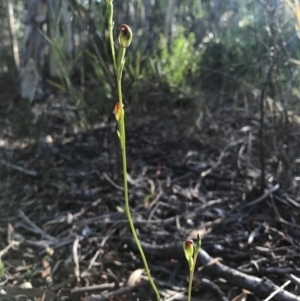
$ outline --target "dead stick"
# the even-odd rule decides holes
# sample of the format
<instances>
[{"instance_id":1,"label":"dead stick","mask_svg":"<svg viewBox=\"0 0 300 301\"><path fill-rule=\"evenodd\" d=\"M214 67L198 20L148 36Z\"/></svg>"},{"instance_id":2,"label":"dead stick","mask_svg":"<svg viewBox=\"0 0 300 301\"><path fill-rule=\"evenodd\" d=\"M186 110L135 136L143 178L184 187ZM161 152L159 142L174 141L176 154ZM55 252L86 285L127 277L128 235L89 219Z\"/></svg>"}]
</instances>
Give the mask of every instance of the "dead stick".
<instances>
[{"instance_id":1,"label":"dead stick","mask_svg":"<svg viewBox=\"0 0 300 301\"><path fill-rule=\"evenodd\" d=\"M198 258L198 262L204 266L203 272L209 275L220 277L227 280L229 284L248 290L263 297L267 297L280 288L267 278L261 279L257 277L245 274L223 264L209 256L208 253L201 249ZM141 243L146 256L176 258L183 256L182 243L174 243L167 245L157 246L142 242ZM293 294L285 290L281 290L273 299L277 301L300 301L300 298ZM135 249L134 242L131 240L127 243Z\"/></svg>"},{"instance_id":2,"label":"dead stick","mask_svg":"<svg viewBox=\"0 0 300 301\"><path fill-rule=\"evenodd\" d=\"M215 262L211 265L208 264L213 260L204 250L201 250L198 257L199 262L203 265L207 265L204 269L209 273L211 273L216 276L221 277L227 280L229 284L235 285L255 293L262 296L262 297L266 297L278 290L280 288L272 282L268 278L261 279L257 277L245 274L229 267L219 262ZM272 299L279 301L300 301L300 298L295 295L284 290L282 290Z\"/></svg>"},{"instance_id":3,"label":"dead stick","mask_svg":"<svg viewBox=\"0 0 300 301\"><path fill-rule=\"evenodd\" d=\"M32 170L28 170L20 166L13 164L9 162L7 162L2 159L0 160L0 164L6 167L22 173L26 175L35 177L39 174L36 171Z\"/></svg>"},{"instance_id":4,"label":"dead stick","mask_svg":"<svg viewBox=\"0 0 300 301\"><path fill-rule=\"evenodd\" d=\"M110 298L113 298L117 296L122 295L129 292L134 290L142 286L146 286L144 285L148 283L144 281L138 283L133 286L128 286L122 287L108 293L102 295L98 297L87 297L87 300L90 301L103 301L110 300Z\"/></svg>"}]
</instances>

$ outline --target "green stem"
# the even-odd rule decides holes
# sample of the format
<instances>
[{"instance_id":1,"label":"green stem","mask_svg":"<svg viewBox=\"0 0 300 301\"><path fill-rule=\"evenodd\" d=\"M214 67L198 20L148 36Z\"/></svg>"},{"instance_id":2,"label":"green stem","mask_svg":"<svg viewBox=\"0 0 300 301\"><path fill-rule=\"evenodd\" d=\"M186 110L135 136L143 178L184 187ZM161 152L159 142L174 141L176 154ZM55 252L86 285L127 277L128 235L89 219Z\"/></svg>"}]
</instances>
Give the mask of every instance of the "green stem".
<instances>
[{"instance_id":1,"label":"green stem","mask_svg":"<svg viewBox=\"0 0 300 301\"><path fill-rule=\"evenodd\" d=\"M119 135L121 147L122 154L123 170L124 190L125 206L125 210L129 223L134 240L142 258L142 260L152 288L156 295L157 301L161 301L161 299L158 290L155 285L150 272L147 261L140 243L136 233L130 210L128 192L127 170L126 149L126 145L125 126L124 113L118 123L119 131ZM107 4L108 8L108 26L110 43L113 61L115 73L117 78L117 86L119 102L121 109L123 109L122 90L121 81L122 77L122 73L124 65L124 60L126 49L121 47L119 53L118 62L116 62L115 50L114 46L113 33L113 6L112 2Z\"/></svg>"},{"instance_id":2,"label":"green stem","mask_svg":"<svg viewBox=\"0 0 300 301\"><path fill-rule=\"evenodd\" d=\"M194 265L190 270L189 280L188 295L188 300L186 301L191 301L192 284L193 283L194 271Z\"/></svg>"},{"instance_id":3,"label":"green stem","mask_svg":"<svg viewBox=\"0 0 300 301\"><path fill-rule=\"evenodd\" d=\"M121 148L122 152L123 170L124 190L125 206L125 210L129 223L132 234L137 247L140 253L142 260L152 288L156 295L157 301L161 301L161 299L157 288L152 278L150 270L145 256L137 235L131 214L130 210L128 194L127 168L126 151L125 123L124 114L119 123L119 128ZM117 81L118 92L119 98L119 102L122 108L123 101L122 103L122 90L121 85L122 69L119 70ZM120 58L124 59L125 51L119 50L122 51L122 55L120 55ZM120 65L120 59L119 62Z\"/></svg>"},{"instance_id":4,"label":"green stem","mask_svg":"<svg viewBox=\"0 0 300 301\"><path fill-rule=\"evenodd\" d=\"M120 48L119 53L118 61L117 74L117 79L118 83L120 80L121 82L123 69L124 67L125 57L126 49L124 48ZM122 106L122 96L120 101L120 98L119 101ZM118 92L119 94L119 89ZM121 87L120 88L121 90Z\"/></svg>"},{"instance_id":5,"label":"green stem","mask_svg":"<svg viewBox=\"0 0 300 301\"><path fill-rule=\"evenodd\" d=\"M188 301L191 301L192 283L193 283L194 273L196 266L197 259L200 248L201 241L199 235L197 235L197 239L196 250L195 248L192 264L190 266L189 284L188 291Z\"/></svg>"},{"instance_id":6,"label":"green stem","mask_svg":"<svg viewBox=\"0 0 300 301\"><path fill-rule=\"evenodd\" d=\"M117 68L115 54L114 42L113 35L113 24L114 26L113 19L113 4L111 3L112 4L107 4L108 10L108 25L109 37L111 49L113 61L115 73L117 74Z\"/></svg>"}]
</instances>

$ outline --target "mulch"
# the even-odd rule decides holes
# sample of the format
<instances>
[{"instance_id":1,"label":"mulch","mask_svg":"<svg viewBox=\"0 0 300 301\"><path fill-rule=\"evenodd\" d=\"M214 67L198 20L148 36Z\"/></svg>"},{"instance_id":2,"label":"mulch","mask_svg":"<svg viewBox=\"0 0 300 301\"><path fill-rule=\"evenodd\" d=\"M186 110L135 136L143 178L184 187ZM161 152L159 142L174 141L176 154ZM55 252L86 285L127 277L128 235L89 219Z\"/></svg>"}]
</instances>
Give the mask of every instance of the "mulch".
<instances>
[{"instance_id":1,"label":"mulch","mask_svg":"<svg viewBox=\"0 0 300 301\"><path fill-rule=\"evenodd\" d=\"M300 131L297 122L289 125L292 174L287 174L274 141L276 136L271 118L267 117L265 129L266 187L262 193L260 185L259 126L257 112L236 103L229 103L212 111L208 105L200 127L194 126L188 135L186 129L189 125L189 112L174 108L146 110L140 107L140 117L130 120L127 132L129 195L133 218L155 281L164 300L186 300L188 270L181 247L186 238L195 239L198 233L202 239L202 246L194 279L193 300L264 300L277 290L272 300L299 300L300 278L300 223L299 164ZM61 99L52 100L38 105L46 122L38 141L34 137L21 138L8 131L13 128L12 117L5 124L6 133L0 141L0 249L6 272L0 283L0 300L87 300L154 300L140 257L134 245L124 210L120 154L115 122L110 120L85 129L64 122L64 114L71 115L73 108L64 108Z\"/></svg>"}]
</instances>

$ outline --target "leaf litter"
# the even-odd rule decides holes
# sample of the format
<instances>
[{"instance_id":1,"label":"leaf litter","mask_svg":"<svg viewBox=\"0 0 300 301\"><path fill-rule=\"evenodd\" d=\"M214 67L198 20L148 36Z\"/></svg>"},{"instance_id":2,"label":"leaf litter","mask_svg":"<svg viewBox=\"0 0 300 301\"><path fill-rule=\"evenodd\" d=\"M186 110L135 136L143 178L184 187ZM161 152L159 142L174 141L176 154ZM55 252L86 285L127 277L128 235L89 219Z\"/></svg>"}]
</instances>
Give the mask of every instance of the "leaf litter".
<instances>
[{"instance_id":1,"label":"leaf litter","mask_svg":"<svg viewBox=\"0 0 300 301\"><path fill-rule=\"evenodd\" d=\"M278 155L272 145L273 134L269 117L267 121L269 128L265 133L266 161L266 187L263 194L259 193L260 172L257 118L250 111L232 105L216 111L208 111L202 122L202 128L193 130L191 135L186 136L186 116L171 112L152 109L135 123L131 121L127 131L128 165L130 202L139 237L143 243L152 273L164 300L186 300L188 268L183 258L182 243L185 239L194 239L200 234L204 252L197 266L194 282L193 297L202 300L261 300L269 295L262 282L255 282L263 279L269 288L280 287L290 280L290 284L274 296L274 300L298 300L300 278L299 253L300 224L299 211L300 202L297 172L292 173L291 185L282 188ZM4 300L16 300L16 296L23 295L30 300L155 300L147 281L140 258L133 245L129 228L124 212L122 180L120 169L120 156L115 123L102 123L88 130L70 130L70 125L57 127L54 123L59 119L64 120L54 108L55 113L49 113L46 138L37 145L6 133L8 145L0 148L1 157L0 250L10 247L2 256L0 287ZM295 161L300 145L299 124L293 123L290 130L290 139ZM229 278L243 276L247 282L239 282L240 278L233 284ZM24 283L31 284L31 289L24 287ZM52 110L48 102L46 110ZM224 273L224 267L230 269Z\"/></svg>"}]
</instances>

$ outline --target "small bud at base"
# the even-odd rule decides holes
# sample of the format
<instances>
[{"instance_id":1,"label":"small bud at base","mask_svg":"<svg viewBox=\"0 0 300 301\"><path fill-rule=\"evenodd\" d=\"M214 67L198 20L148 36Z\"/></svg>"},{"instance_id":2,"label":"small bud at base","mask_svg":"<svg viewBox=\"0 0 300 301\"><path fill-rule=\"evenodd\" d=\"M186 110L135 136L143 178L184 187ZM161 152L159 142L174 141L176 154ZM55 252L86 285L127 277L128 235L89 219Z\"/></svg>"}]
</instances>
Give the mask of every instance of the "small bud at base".
<instances>
[{"instance_id":1,"label":"small bud at base","mask_svg":"<svg viewBox=\"0 0 300 301\"><path fill-rule=\"evenodd\" d=\"M118 102L115 106L114 111L115 117L118 122L119 122L123 115L124 114L123 105L121 106L120 102Z\"/></svg>"}]
</instances>

